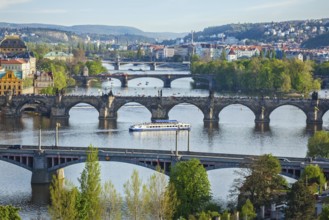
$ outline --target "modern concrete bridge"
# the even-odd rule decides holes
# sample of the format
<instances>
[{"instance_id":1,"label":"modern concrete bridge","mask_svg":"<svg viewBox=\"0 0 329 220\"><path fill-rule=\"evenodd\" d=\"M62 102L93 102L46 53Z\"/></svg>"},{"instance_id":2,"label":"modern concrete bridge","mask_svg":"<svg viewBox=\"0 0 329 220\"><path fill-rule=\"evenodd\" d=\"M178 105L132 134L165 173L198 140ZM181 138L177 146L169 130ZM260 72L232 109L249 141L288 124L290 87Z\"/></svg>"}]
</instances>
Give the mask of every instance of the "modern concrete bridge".
<instances>
[{"instance_id":1,"label":"modern concrete bridge","mask_svg":"<svg viewBox=\"0 0 329 220\"><path fill-rule=\"evenodd\" d=\"M219 114L225 107L236 104L239 104L247 107L254 113L256 125L269 125L271 113L276 109L282 106L288 105L298 107L306 116L306 122L307 126L316 126L313 128L321 128L323 121L322 117L329 109L329 99L281 99L277 98L273 99L257 98L258 97L250 98L216 97L211 93L208 97L186 97L182 96L178 97L174 96L167 97L159 96L114 96L110 90L109 94L98 96L65 95L59 94L55 96L33 95L19 95L15 96L8 94L5 96L0 96L0 108L2 117L12 118L19 117L24 109L32 109L39 113L50 117L54 119L69 119L69 113L71 108L80 103L85 103L94 107L99 113L99 120L116 120L118 112L123 105L130 103L137 103L145 107L151 114L151 120L158 119L169 119L169 113L171 109L177 105L185 103L196 106L204 115L203 119L205 123L219 123Z\"/></svg>"},{"instance_id":2,"label":"modern concrete bridge","mask_svg":"<svg viewBox=\"0 0 329 220\"><path fill-rule=\"evenodd\" d=\"M135 74L119 73L111 74L105 73L104 73L92 76L72 76L76 81L81 82L85 85L88 85L91 80L103 80L101 81L107 80L118 79L121 83L121 87L128 87L128 81L133 79L142 78L155 78L160 79L163 83L163 87L166 88L171 88L171 84L174 80L183 78L187 78L202 79L208 82L208 86L209 90L213 90L215 87L215 80L214 75L208 74L174 74L148 74L142 73L144 74Z\"/></svg>"},{"instance_id":3,"label":"modern concrete bridge","mask_svg":"<svg viewBox=\"0 0 329 220\"><path fill-rule=\"evenodd\" d=\"M247 166L255 159L260 156L252 155L222 154L218 153L195 152L185 151L150 150L144 149L109 148L99 148L99 161L107 161L128 163L149 168L155 170L158 165L169 175L170 167L179 161L186 161L195 158L200 160L206 170L210 170L228 168L242 168ZM26 146L10 145L0 145L0 160L17 165L32 172L31 184L41 184L50 183L53 175L58 170L74 164L86 162L87 148L81 147L64 147L42 146L42 150L37 146ZM329 173L329 162L310 162L303 158L291 158L279 158L282 168L282 174L294 178L298 178L306 165L311 164L318 164L327 176Z\"/></svg>"}]
</instances>

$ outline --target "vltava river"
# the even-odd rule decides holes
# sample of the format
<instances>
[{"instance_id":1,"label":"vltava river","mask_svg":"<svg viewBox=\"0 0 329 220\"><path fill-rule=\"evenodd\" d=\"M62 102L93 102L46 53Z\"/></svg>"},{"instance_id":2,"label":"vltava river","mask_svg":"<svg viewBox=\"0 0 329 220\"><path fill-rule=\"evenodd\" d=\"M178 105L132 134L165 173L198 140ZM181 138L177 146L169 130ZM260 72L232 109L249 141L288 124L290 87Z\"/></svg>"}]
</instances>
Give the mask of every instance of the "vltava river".
<instances>
[{"instance_id":1,"label":"vltava river","mask_svg":"<svg viewBox=\"0 0 329 220\"><path fill-rule=\"evenodd\" d=\"M306 117L302 111L293 106L283 106L273 112L271 116L270 129L265 131L260 131L255 128L253 113L246 107L239 105L232 105L224 109L219 115L220 121L218 127L205 127L203 123L203 115L197 107L186 104L175 106L169 113L169 118L190 123L192 127L190 134L190 151L229 153L258 155L267 153L271 153L276 156L289 157L305 157L307 150L307 140L311 134L306 128ZM128 132L129 126L134 123L150 121L151 115L146 108L135 103L129 103L121 108L118 114L117 123L108 125L100 124L98 120L98 112L92 107L86 104L80 104L71 109L68 124L63 124L59 129L59 144L65 146L87 146L91 144L98 147L133 148L171 150L175 150L175 132L148 132L132 133ZM0 161L0 204L11 204L22 207L21 214L24 219L47 218L47 206L38 204L38 195L31 195L31 173L14 165ZM173 82L171 89L163 89L161 80L149 78L130 80L127 88L121 88L119 81L113 80L102 83L97 83L88 88L75 88L69 93L89 95L95 95L112 90L115 95L157 95L159 89L163 90L163 96L208 96L208 91L191 89L190 85L191 79L180 79ZM20 120L1 120L0 127L0 144L18 144L37 145L40 125L42 129L42 145L51 145L55 144L55 129L48 118L36 116L29 114L24 114ZM102 181L111 180L119 191L123 191L123 185L129 178L133 169L137 169L145 182L153 172L145 168L132 165L114 162L102 162ZM234 177L232 168L207 172L212 185L213 196L225 200ZM78 164L65 168L65 174L66 178L77 184L77 180L85 164ZM180 132L178 136L178 149L187 150L187 132ZM156 73L183 73L168 69L157 70ZM324 129L328 128L329 122L327 113L324 118ZM141 67L123 66L125 72L131 68L141 69ZM319 95L324 96L324 92ZM138 74L135 70L133 73Z\"/></svg>"}]
</instances>

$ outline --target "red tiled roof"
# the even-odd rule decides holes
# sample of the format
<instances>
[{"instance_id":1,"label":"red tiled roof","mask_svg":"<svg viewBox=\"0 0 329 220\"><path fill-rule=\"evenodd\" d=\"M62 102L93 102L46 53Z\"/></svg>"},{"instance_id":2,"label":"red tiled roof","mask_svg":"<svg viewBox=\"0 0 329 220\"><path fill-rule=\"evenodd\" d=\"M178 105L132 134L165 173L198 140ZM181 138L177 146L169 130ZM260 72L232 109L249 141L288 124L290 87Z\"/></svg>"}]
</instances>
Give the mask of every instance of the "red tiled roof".
<instances>
[{"instance_id":1,"label":"red tiled roof","mask_svg":"<svg viewBox=\"0 0 329 220\"><path fill-rule=\"evenodd\" d=\"M12 59L8 60L1 60L1 64L25 64L26 62L22 59Z\"/></svg>"}]
</instances>

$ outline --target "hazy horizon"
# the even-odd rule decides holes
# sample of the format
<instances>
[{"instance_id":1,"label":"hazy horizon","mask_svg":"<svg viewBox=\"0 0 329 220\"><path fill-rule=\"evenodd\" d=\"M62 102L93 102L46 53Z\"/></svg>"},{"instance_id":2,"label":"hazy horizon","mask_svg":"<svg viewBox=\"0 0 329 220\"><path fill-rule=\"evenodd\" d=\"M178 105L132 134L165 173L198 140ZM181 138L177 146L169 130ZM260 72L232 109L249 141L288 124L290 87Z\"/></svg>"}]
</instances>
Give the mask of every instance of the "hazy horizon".
<instances>
[{"instance_id":1,"label":"hazy horizon","mask_svg":"<svg viewBox=\"0 0 329 220\"><path fill-rule=\"evenodd\" d=\"M0 21L11 23L23 23L21 24L33 23L48 24L69 26L76 25L96 25L125 26L134 27L146 32L174 32L178 33L194 31L200 31L207 27L216 26L234 23L251 23L276 22L285 21L328 18L329 0L269 0L265 2L261 0L255 0L243 1L239 0L227 2L218 0L208 0L204 1L194 0L155 0L151 1L145 0L134 1L130 0L123 0L119 2L100 0L95 0L91 2L74 0L66 1L61 0L48 2L40 0L0 0Z\"/></svg>"}]
</instances>

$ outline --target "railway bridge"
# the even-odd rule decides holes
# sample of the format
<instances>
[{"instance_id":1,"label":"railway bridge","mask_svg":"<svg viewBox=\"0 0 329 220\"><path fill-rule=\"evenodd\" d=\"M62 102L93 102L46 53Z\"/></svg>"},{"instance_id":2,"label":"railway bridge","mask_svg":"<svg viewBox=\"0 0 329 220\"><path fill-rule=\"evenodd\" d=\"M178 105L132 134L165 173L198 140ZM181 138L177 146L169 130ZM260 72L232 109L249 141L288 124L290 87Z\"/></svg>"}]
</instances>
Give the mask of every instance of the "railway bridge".
<instances>
[{"instance_id":1,"label":"railway bridge","mask_svg":"<svg viewBox=\"0 0 329 220\"><path fill-rule=\"evenodd\" d=\"M255 159L260 156L252 155L248 155L226 154L201 152L181 151L177 151L138 149L114 148L98 148L98 153L99 161L103 161L128 163L149 168L155 170L158 165L169 175L170 167L179 161L185 161L194 158L199 160L206 170L210 170L228 168L242 168L247 166ZM65 147L43 146L38 146L0 145L0 160L8 162L26 169L32 172L31 184L43 184L50 183L52 179L52 175L58 170L74 164L85 162L87 157L87 147ZM309 164L318 164L327 176L329 173L329 162L311 162L303 158L279 158L281 164L282 170L281 174L293 178L299 178L305 166Z\"/></svg>"}]
</instances>

